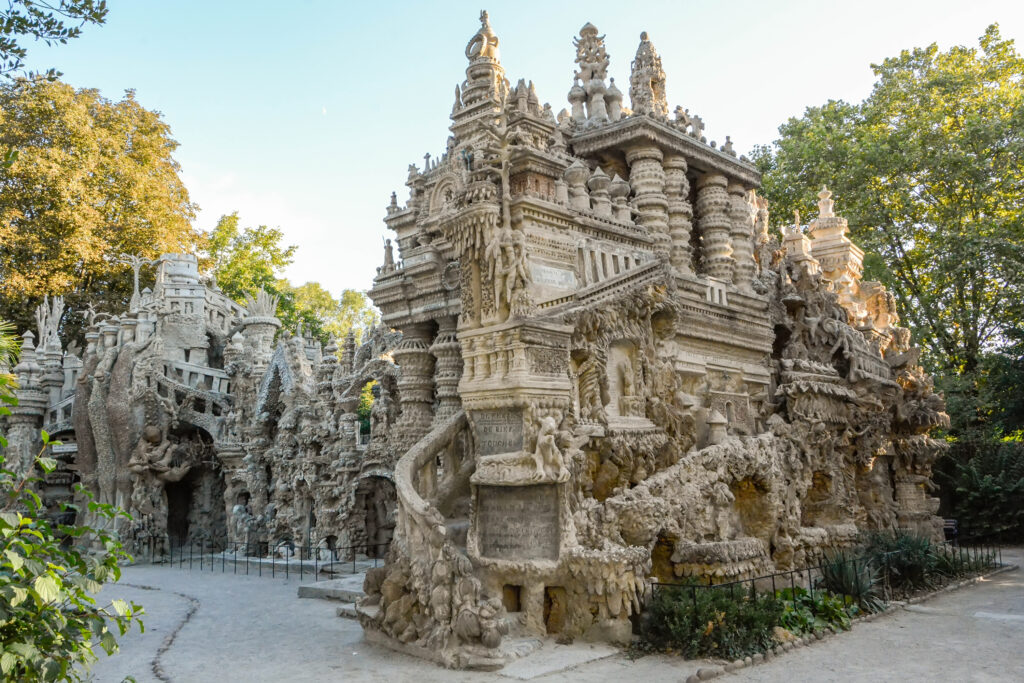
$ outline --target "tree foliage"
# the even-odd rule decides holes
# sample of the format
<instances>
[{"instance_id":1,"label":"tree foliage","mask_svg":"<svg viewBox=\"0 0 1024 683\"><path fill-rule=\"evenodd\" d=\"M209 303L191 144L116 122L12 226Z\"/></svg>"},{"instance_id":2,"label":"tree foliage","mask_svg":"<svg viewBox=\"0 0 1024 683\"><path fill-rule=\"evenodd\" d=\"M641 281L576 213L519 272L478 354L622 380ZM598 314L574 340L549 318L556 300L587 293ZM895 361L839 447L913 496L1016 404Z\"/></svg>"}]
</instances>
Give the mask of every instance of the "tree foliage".
<instances>
[{"instance_id":1,"label":"tree foliage","mask_svg":"<svg viewBox=\"0 0 1024 683\"><path fill-rule=\"evenodd\" d=\"M933 368L947 372L975 372L984 353L1004 340L1008 330L1024 321L1024 105L1024 61L993 24L986 31L977 48L956 47L941 53L936 45L907 51L872 67L878 79L870 96L860 104L831 101L781 125L779 139L770 147L760 147L753 156L764 174L764 191L776 213L788 217L794 208L806 212L814 206L814 194L825 183L835 192L842 213L850 219L855 241L877 256L866 263L866 275L886 282L899 300L904 322L910 326Z\"/></svg>"},{"instance_id":2,"label":"tree foliage","mask_svg":"<svg viewBox=\"0 0 1024 683\"><path fill-rule=\"evenodd\" d=\"M8 0L7 9L0 9L0 74L8 74L22 70L27 53L24 40L43 41L48 45L63 44L79 36L84 24L103 24L108 12L105 0L59 0L55 2L44 0ZM46 75L52 78L60 74L51 69Z\"/></svg>"},{"instance_id":3,"label":"tree foliage","mask_svg":"<svg viewBox=\"0 0 1024 683\"><path fill-rule=\"evenodd\" d=\"M365 293L351 289L342 290L341 296L336 300L320 283L308 282L299 286L293 286L286 280L278 282L278 289L283 295L281 308L286 326L292 319L302 323L303 329L320 338L325 338L332 335L340 341L352 330L358 343L364 332L372 328L380 320L377 312Z\"/></svg>"},{"instance_id":4,"label":"tree foliage","mask_svg":"<svg viewBox=\"0 0 1024 683\"><path fill-rule=\"evenodd\" d=\"M200 244L201 234L190 225L196 211L179 176L179 167L172 155L177 146L160 114L141 107L130 90L119 102L104 98L95 90L76 90L63 82L19 79L0 84L0 148L18 149L18 158L7 168L0 167L0 310L22 330L33 326L33 311L45 294L65 295L64 338L74 338L83 320L82 311L89 303L110 312L126 308L132 291L131 270L114 262L120 253L131 253L154 259L162 252L194 252Z\"/></svg>"},{"instance_id":5,"label":"tree foliage","mask_svg":"<svg viewBox=\"0 0 1024 683\"><path fill-rule=\"evenodd\" d=\"M203 264L215 277L218 285L226 294L237 301L244 301L246 294L254 295L262 289L278 294L277 283L284 268L292 262L297 246L282 246L283 234L280 229L264 226L241 228L237 212L222 216L215 227L207 235L206 254Z\"/></svg>"},{"instance_id":6,"label":"tree foliage","mask_svg":"<svg viewBox=\"0 0 1024 683\"><path fill-rule=\"evenodd\" d=\"M280 276L285 268L292 263L296 247L283 245L284 236L282 230L263 225L241 228L236 212L221 217L214 229L208 234L206 252L202 265L214 275L219 286L228 296L241 303L247 294L254 296L261 288L279 297L277 314L285 329L296 332L301 324L303 331L326 341L330 335L341 338L351 329L361 332L377 322L377 314L365 294L356 290L344 289L339 300L335 299L330 292L315 281L296 286Z\"/></svg>"}]
</instances>

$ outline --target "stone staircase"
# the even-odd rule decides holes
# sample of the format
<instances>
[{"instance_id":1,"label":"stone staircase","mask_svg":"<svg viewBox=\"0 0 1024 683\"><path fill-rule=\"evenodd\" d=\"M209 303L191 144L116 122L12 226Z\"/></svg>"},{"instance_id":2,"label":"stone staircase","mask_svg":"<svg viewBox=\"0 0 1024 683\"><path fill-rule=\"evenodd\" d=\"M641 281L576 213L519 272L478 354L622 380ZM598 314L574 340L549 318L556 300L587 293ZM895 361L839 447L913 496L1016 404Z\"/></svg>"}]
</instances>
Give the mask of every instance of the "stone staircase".
<instances>
[{"instance_id":1,"label":"stone staircase","mask_svg":"<svg viewBox=\"0 0 1024 683\"><path fill-rule=\"evenodd\" d=\"M365 572L361 572L346 577L300 585L298 589L298 598L318 599L334 601L342 603L335 609L338 617L356 619L355 602L364 597L363 586Z\"/></svg>"}]
</instances>

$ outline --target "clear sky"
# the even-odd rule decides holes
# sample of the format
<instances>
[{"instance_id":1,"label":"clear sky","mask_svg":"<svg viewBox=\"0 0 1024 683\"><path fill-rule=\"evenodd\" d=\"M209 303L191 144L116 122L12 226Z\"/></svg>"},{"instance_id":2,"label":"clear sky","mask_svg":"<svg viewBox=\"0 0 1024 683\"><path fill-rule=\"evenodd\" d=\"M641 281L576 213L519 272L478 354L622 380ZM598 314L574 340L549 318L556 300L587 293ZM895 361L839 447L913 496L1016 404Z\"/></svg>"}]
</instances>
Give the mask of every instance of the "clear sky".
<instances>
[{"instance_id":1,"label":"clear sky","mask_svg":"<svg viewBox=\"0 0 1024 683\"><path fill-rule=\"evenodd\" d=\"M28 66L34 69L57 68L73 86L98 88L111 99L132 87L143 106L162 112L180 146L176 155L193 200L201 206L197 226L209 230L223 213L239 210L243 225L275 224L299 250L286 275L296 283L318 280L336 295L344 288L367 289L382 258L383 210L393 189L404 202L407 166L444 151L455 84L464 80L464 46L477 29L481 2L421 2L138 0L112 0L106 25L86 28L83 37L59 47L34 46ZM663 59L670 107L680 104L704 118L707 137L720 143L730 134L739 153L772 140L781 122L831 98L860 101L875 82L869 65L906 49L936 42L944 49L955 44L973 45L992 21L1024 51L1024 0L777 1L575 2L521 0L488 3L491 23L499 37L502 61L513 84L521 77L533 80L540 99L561 110L572 82L575 34L588 20L606 35L612 75L624 93L641 30L646 30Z\"/></svg>"}]
</instances>

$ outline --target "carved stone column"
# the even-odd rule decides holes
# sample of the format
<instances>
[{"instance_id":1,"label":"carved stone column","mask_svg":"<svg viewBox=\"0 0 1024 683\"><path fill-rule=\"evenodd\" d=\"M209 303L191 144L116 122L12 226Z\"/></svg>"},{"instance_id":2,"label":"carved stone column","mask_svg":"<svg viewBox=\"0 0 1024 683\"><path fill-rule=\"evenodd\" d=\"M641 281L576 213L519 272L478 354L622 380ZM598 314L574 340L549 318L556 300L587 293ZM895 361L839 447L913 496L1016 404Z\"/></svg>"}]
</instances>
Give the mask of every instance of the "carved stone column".
<instances>
[{"instance_id":1,"label":"carved stone column","mask_svg":"<svg viewBox=\"0 0 1024 683\"><path fill-rule=\"evenodd\" d=\"M662 167L663 153L656 145L631 148L625 156L630 168L630 184L634 192L638 212L637 223L648 231L654 239L655 252L661 257L668 258L671 251L671 242L668 232L669 228L668 215L668 200L665 193L665 173Z\"/></svg>"},{"instance_id":2,"label":"carved stone column","mask_svg":"<svg viewBox=\"0 0 1024 683\"><path fill-rule=\"evenodd\" d=\"M741 185L737 183L729 183L728 190L730 202L729 209L733 254L736 263L734 272L733 281L736 287L744 290L748 290L756 269L756 264L753 258L753 235L756 210L748 199L749 192Z\"/></svg>"},{"instance_id":3,"label":"carved stone column","mask_svg":"<svg viewBox=\"0 0 1024 683\"><path fill-rule=\"evenodd\" d=\"M44 369L38 362L38 352L33 343L34 335L30 330L23 333L23 340L19 363L12 369L18 381L18 388L14 391L18 401L17 405L10 407L10 413L7 419L7 431L6 436L8 443L5 453L6 460L4 466L20 477L30 470L41 443L39 431L43 424L48 402L47 394L43 388Z\"/></svg>"},{"instance_id":4,"label":"carved stone column","mask_svg":"<svg viewBox=\"0 0 1024 683\"><path fill-rule=\"evenodd\" d=\"M668 221L671 244L671 264L677 274L689 274L693 273L691 239L693 210L689 200L690 186L686 174L688 166L684 157L677 155L666 156L664 163L665 177L665 191L668 201Z\"/></svg>"},{"instance_id":5,"label":"carved stone column","mask_svg":"<svg viewBox=\"0 0 1024 683\"><path fill-rule=\"evenodd\" d=\"M460 345L456 336L456 319L453 315L439 319L439 331L430 349L436 360L434 376L438 405L434 419L435 423L445 420L455 414L461 406L461 400L458 391L458 385L461 377L463 364Z\"/></svg>"},{"instance_id":6,"label":"carved stone column","mask_svg":"<svg viewBox=\"0 0 1024 683\"><path fill-rule=\"evenodd\" d=\"M397 429L399 439L409 446L429 431L433 417L432 409L434 400L433 382L434 358L430 351L431 329L430 324L420 323L407 326L402 329L403 338L392 354L401 371L401 376L398 382L401 408L401 416Z\"/></svg>"},{"instance_id":7,"label":"carved stone column","mask_svg":"<svg viewBox=\"0 0 1024 683\"><path fill-rule=\"evenodd\" d=\"M735 263L730 232L731 225L728 212L729 198L726 189L728 182L724 175L707 173L698 180L696 206L698 217L698 225L702 233L704 246L704 262L707 275L728 282L732 281Z\"/></svg>"}]
</instances>

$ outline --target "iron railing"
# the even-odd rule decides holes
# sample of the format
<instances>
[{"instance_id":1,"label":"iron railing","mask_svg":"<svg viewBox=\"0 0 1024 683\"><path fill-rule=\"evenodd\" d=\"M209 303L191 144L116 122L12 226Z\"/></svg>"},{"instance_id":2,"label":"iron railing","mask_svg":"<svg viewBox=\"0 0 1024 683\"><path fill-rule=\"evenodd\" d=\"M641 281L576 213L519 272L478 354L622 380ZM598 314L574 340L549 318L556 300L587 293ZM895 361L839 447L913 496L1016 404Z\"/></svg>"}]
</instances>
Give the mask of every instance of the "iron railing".
<instances>
[{"instance_id":1,"label":"iron railing","mask_svg":"<svg viewBox=\"0 0 1024 683\"><path fill-rule=\"evenodd\" d=\"M229 543L208 541L172 542L168 545L157 539L150 539L134 557L135 561L193 570L227 573L290 578L294 574L301 580L311 575L314 581L333 578L338 574L347 575L355 574L361 569L380 566L390 543L360 544L332 548L283 544L270 548L267 542Z\"/></svg>"},{"instance_id":2,"label":"iron railing","mask_svg":"<svg viewBox=\"0 0 1024 683\"><path fill-rule=\"evenodd\" d=\"M805 568L772 573L749 578L715 582L713 576L709 576L706 583L697 581L683 583L655 581L652 585L652 596L660 591L672 591L678 594L679 599L692 599L695 614L697 609L697 592L705 590L728 590L732 599L754 598L765 594L782 599L785 589L790 589L785 601L792 601L795 607L798 600L798 588L806 591L813 601L816 590L819 594L826 590L822 585L823 573L826 567L833 568L839 563L850 565L855 572L861 570L878 572L881 586L881 599L887 603L893 601L895 594L891 582L892 570L900 556L905 556L913 551L905 549L875 555L854 557L845 560L835 559ZM991 537L977 537L973 539L958 539L935 545L949 559L957 558L968 573L976 573L1002 567L1001 548ZM859 601L865 595L850 595Z\"/></svg>"}]
</instances>

